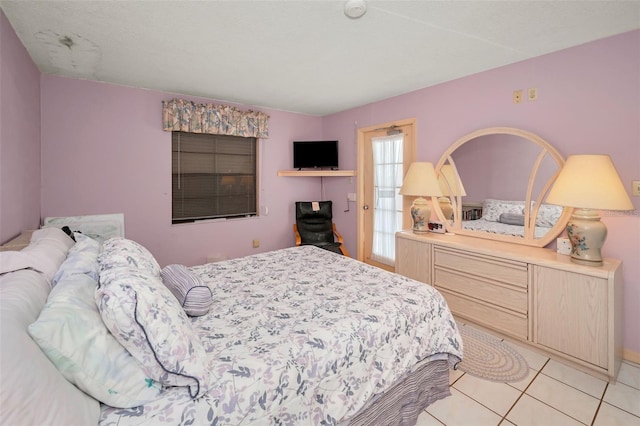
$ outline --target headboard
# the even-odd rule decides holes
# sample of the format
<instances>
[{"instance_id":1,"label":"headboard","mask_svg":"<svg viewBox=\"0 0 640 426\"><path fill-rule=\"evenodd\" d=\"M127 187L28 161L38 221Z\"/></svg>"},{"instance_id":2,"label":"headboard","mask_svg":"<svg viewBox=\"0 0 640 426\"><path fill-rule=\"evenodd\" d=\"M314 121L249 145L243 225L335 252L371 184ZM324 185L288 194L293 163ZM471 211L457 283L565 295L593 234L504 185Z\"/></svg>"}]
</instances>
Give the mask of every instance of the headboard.
<instances>
[{"instance_id":1,"label":"headboard","mask_svg":"<svg viewBox=\"0 0 640 426\"><path fill-rule=\"evenodd\" d=\"M57 217L46 217L42 226L52 226L60 228L67 226L74 232L80 232L95 239L102 241L112 237L124 237L124 214L120 213L114 214L90 215L79 216ZM27 230L20 234L20 235L0 246L0 251L18 251L29 245L34 230Z\"/></svg>"},{"instance_id":2,"label":"headboard","mask_svg":"<svg viewBox=\"0 0 640 426\"><path fill-rule=\"evenodd\" d=\"M103 241L112 237L125 237L124 224L124 214L120 213L114 214L89 215L79 216L57 217L46 217L42 226L54 226L60 228L67 226L74 232L80 232L95 239Z\"/></svg>"}]
</instances>

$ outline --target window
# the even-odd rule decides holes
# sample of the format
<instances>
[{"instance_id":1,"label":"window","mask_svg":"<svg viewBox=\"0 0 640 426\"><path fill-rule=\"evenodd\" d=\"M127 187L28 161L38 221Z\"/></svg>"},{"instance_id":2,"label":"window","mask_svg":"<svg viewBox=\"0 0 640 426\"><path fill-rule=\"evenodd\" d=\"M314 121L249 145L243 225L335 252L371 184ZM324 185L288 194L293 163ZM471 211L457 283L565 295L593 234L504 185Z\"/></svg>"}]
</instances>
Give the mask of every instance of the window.
<instances>
[{"instance_id":1,"label":"window","mask_svg":"<svg viewBox=\"0 0 640 426\"><path fill-rule=\"evenodd\" d=\"M255 138L219 135L187 133L174 131L172 135L172 223L183 223L207 219L257 216L256 185L257 143Z\"/></svg>"}]
</instances>

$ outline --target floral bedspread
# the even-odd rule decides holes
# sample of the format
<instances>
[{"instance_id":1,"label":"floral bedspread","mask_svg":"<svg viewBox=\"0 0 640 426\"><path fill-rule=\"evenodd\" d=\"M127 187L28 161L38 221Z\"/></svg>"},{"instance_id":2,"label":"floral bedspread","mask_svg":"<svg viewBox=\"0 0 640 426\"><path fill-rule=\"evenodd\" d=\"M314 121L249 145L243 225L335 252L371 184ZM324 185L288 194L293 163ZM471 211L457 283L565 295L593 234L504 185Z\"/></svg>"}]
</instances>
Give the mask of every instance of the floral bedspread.
<instances>
[{"instance_id":1,"label":"floral bedspread","mask_svg":"<svg viewBox=\"0 0 640 426\"><path fill-rule=\"evenodd\" d=\"M189 268L204 279L213 291L215 302L207 315L191 319L208 352L211 377L208 394L195 401L191 400L185 388L178 387L165 390L160 400L134 409L119 409L103 406L100 425L208 424L222 425L333 425L350 418L376 394L383 392L404 375L419 361L429 357L447 358L453 364L461 358L462 342L452 316L442 296L432 287L312 246L302 246Z\"/></svg>"}]
</instances>

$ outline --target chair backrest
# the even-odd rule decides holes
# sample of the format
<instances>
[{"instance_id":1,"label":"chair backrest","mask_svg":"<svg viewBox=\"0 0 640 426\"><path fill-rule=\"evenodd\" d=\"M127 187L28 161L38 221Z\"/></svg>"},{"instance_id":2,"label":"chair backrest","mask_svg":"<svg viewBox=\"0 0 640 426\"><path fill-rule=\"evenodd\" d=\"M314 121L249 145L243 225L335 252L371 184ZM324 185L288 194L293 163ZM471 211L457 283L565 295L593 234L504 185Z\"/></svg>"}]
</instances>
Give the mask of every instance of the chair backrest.
<instances>
[{"instance_id":1,"label":"chair backrest","mask_svg":"<svg viewBox=\"0 0 640 426\"><path fill-rule=\"evenodd\" d=\"M319 201L318 204L319 209L314 211L312 202L296 202L296 223L301 239L302 244L313 244L334 243L334 239L332 217L332 201Z\"/></svg>"}]
</instances>

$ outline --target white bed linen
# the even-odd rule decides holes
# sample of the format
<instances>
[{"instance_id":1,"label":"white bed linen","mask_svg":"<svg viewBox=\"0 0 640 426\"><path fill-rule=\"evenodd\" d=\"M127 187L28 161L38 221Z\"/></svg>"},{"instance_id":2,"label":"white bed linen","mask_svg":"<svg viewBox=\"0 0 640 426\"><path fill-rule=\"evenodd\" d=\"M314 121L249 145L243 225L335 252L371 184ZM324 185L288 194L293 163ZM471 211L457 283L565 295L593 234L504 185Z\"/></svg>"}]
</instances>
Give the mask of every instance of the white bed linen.
<instances>
[{"instance_id":1,"label":"white bed linen","mask_svg":"<svg viewBox=\"0 0 640 426\"><path fill-rule=\"evenodd\" d=\"M85 425L96 424L100 410L98 402L77 388L65 379L28 334L27 329L38 317L47 300L50 289L49 281L43 274L33 270L22 270L0 275L0 324L1 332L0 355L0 425Z\"/></svg>"},{"instance_id":2,"label":"white bed linen","mask_svg":"<svg viewBox=\"0 0 640 426\"><path fill-rule=\"evenodd\" d=\"M214 294L214 303L208 315L191 319L207 350L212 380L209 393L195 402L190 399L186 388L169 388L158 401L132 409L116 409L102 405L100 425L210 424L229 425L288 424L303 425L336 424L353 416L375 395L387 390L419 361L431 356L448 358L451 364L457 363L462 355L462 342L451 314L442 296L432 287L312 246L303 246L189 268L208 284Z\"/></svg>"}]
</instances>

